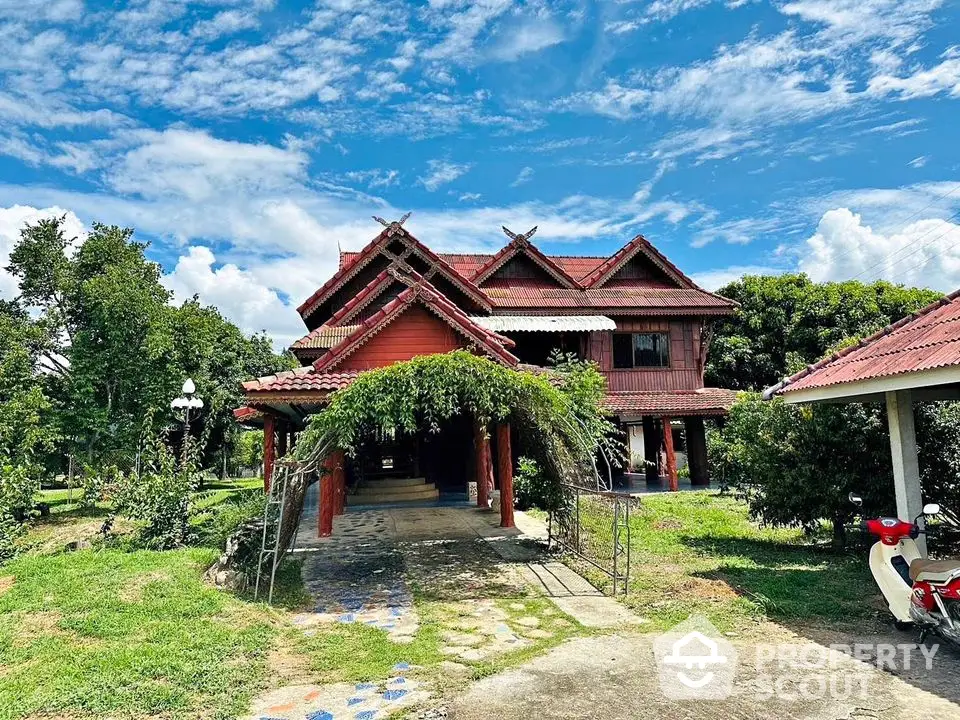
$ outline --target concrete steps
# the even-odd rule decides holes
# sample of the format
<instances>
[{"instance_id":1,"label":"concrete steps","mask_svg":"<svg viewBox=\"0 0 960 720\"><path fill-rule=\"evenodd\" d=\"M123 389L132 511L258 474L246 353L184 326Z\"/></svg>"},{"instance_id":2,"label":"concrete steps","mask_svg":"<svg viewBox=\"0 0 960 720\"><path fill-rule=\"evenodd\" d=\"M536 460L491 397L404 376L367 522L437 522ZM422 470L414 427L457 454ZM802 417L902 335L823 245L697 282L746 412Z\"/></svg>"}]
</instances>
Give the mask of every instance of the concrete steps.
<instances>
[{"instance_id":1,"label":"concrete steps","mask_svg":"<svg viewBox=\"0 0 960 720\"><path fill-rule=\"evenodd\" d=\"M376 480L367 480L360 483L356 494L347 495L347 505L393 504L406 502L419 503L434 501L439 498L439 492L433 483L427 483L424 478L387 478Z\"/></svg>"}]
</instances>

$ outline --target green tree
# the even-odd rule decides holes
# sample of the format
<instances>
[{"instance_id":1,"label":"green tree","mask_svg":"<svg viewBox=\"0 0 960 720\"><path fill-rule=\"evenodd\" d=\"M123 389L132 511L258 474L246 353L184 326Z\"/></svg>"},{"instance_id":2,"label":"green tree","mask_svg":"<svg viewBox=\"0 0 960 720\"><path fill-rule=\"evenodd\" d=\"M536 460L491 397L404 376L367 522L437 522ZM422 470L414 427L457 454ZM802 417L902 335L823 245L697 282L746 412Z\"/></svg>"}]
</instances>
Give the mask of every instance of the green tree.
<instances>
[{"instance_id":1,"label":"green tree","mask_svg":"<svg viewBox=\"0 0 960 720\"><path fill-rule=\"evenodd\" d=\"M931 290L905 287L882 281L867 284L856 281L814 283L805 274L788 274L777 276L746 276L725 286L718 293L738 302L741 306L734 315L717 323L706 372L707 385L745 390L760 390L820 359L830 350L857 338L868 335L939 298L941 294Z\"/></svg>"},{"instance_id":2,"label":"green tree","mask_svg":"<svg viewBox=\"0 0 960 720\"><path fill-rule=\"evenodd\" d=\"M893 503L891 460L885 417L880 406L865 404L838 405L820 404L807 406L789 405L778 399L764 402L757 394L743 393L732 409L726 423L709 437L709 452L716 479L746 500L752 516L764 523L782 526L798 526L813 532L825 518L833 523L835 545L844 545L843 523L850 521L855 511L848 499L849 492L856 492L864 497L866 512L891 512Z\"/></svg>"},{"instance_id":3,"label":"green tree","mask_svg":"<svg viewBox=\"0 0 960 720\"><path fill-rule=\"evenodd\" d=\"M196 298L173 308L171 293L161 285L161 268L145 256L149 245L135 240L132 229L96 224L84 243L64 235L62 218L52 218L24 227L7 269L20 281L22 303L36 310L49 339L40 349L53 373L48 385L62 435L73 439L74 447L66 449L86 453L90 462L118 451L132 457L145 441L173 421L168 405L186 377L193 377L206 408L195 419L194 437L204 436L204 464L221 466L236 433L231 412L242 400L240 382L248 377L268 374L292 365L289 357L275 355L265 334L247 337L214 308L202 306Z\"/></svg>"},{"instance_id":4,"label":"green tree","mask_svg":"<svg viewBox=\"0 0 960 720\"><path fill-rule=\"evenodd\" d=\"M45 328L32 320L16 303L0 301L0 560L6 559L13 550L12 538L19 531L14 519L21 520L30 512L44 472L44 464L57 438L50 411L51 404L44 390L45 383L39 360L48 344Z\"/></svg>"}]
</instances>

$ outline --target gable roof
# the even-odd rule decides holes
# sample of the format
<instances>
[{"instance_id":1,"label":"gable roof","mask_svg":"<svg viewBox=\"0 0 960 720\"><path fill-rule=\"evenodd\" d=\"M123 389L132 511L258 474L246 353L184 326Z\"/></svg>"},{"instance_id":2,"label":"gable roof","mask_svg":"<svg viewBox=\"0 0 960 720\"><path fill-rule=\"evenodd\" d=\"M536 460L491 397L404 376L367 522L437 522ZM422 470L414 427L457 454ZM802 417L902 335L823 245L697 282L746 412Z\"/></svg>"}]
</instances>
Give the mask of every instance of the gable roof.
<instances>
[{"instance_id":1,"label":"gable roof","mask_svg":"<svg viewBox=\"0 0 960 720\"><path fill-rule=\"evenodd\" d=\"M399 239L411 253L417 255L437 272L457 287L480 307L489 311L490 305L488 300L475 284L455 271L445 260L427 247L398 223L391 223L359 253L341 253L340 258L341 263L336 273L296 309L304 320L349 280L355 276L374 259L382 254L392 240ZM390 257L392 267L401 259Z\"/></svg>"},{"instance_id":2,"label":"gable roof","mask_svg":"<svg viewBox=\"0 0 960 720\"><path fill-rule=\"evenodd\" d=\"M448 253L437 256L463 280L472 284L486 297L490 311L553 314L560 312L597 314L729 315L737 308L735 302L700 288L639 234L610 257L586 256L547 256L527 241L530 251L524 253L546 271L549 264L576 284L562 283L562 287L544 287L540 280L513 279L508 286L477 286L476 280L486 278L516 254L519 243L512 242L495 254ZM677 285L673 287L640 282L635 285L604 286L606 281L640 253ZM351 267L362 253L341 252L341 269Z\"/></svg>"},{"instance_id":3,"label":"gable roof","mask_svg":"<svg viewBox=\"0 0 960 720\"><path fill-rule=\"evenodd\" d=\"M681 287L692 289L699 289L695 283L683 273L650 243L643 236L639 234L583 279L583 284L589 288L601 285L639 253L643 255Z\"/></svg>"},{"instance_id":4,"label":"gable roof","mask_svg":"<svg viewBox=\"0 0 960 720\"><path fill-rule=\"evenodd\" d=\"M764 397L845 384L941 369L960 365L960 290L953 293L894 323L854 345L843 349L807 367L765 391Z\"/></svg>"},{"instance_id":5,"label":"gable roof","mask_svg":"<svg viewBox=\"0 0 960 720\"><path fill-rule=\"evenodd\" d=\"M579 288L580 284L552 259L544 254L530 242L529 238L536 230L536 226L529 233L514 236L508 244L475 271L471 279L475 285L479 286L499 269L505 265L517 255L524 254L562 286L573 289Z\"/></svg>"},{"instance_id":6,"label":"gable roof","mask_svg":"<svg viewBox=\"0 0 960 720\"><path fill-rule=\"evenodd\" d=\"M318 371L328 371L333 369L360 347L370 340L377 332L394 320L415 303L421 304L463 336L473 345L489 356L512 368L520 361L505 348L515 345L512 340L481 327L437 290L429 281L419 277L413 284L363 322L337 346L330 349L313 363L313 368Z\"/></svg>"}]
</instances>

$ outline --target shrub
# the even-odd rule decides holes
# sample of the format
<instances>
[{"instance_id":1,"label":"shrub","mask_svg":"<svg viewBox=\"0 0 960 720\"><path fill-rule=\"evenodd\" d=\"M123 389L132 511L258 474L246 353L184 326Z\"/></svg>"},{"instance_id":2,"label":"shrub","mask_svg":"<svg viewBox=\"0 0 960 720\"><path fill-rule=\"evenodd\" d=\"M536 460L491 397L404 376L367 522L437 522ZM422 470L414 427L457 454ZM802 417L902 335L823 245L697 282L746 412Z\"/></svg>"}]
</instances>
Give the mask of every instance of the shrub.
<instances>
[{"instance_id":1,"label":"shrub","mask_svg":"<svg viewBox=\"0 0 960 720\"><path fill-rule=\"evenodd\" d=\"M536 460L521 456L518 461L518 467L514 476L514 496L515 506L521 510L536 508L549 511L559 508L563 501L562 492L544 476Z\"/></svg>"},{"instance_id":2,"label":"shrub","mask_svg":"<svg viewBox=\"0 0 960 720\"><path fill-rule=\"evenodd\" d=\"M0 465L0 514L8 515L21 522L27 519L33 510L33 500L40 487L39 468L35 466L2 461Z\"/></svg>"},{"instance_id":3,"label":"shrub","mask_svg":"<svg viewBox=\"0 0 960 720\"><path fill-rule=\"evenodd\" d=\"M214 547L223 548L228 538L233 535L245 524L262 519L266 498L261 490L253 489L238 494L205 510L203 518L196 526L197 542Z\"/></svg>"},{"instance_id":4,"label":"shrub","mask_svg":"<svg viewBox=\"0 0 960 720\"><path fill-rule=\"evenodd\" d=\"M785 404L780 398L765 403L758 395L743 393L732 408L726 424L719 431L710 433L708 442L711 464L721 485L732 489L748 503L751 516L764 523L779 526L798 526L809 532L817 530L824 519L833 523L835 545L844 545L843 523L849 522L856 510L848 501L848 494L855 491L863 496L867 511L888 510L894 497L890 485L877 480L891 476L889 447L885 421L879 407L859 404L798 406Z\"/></svg>"},{"instance_id":5,"label":"shrub","mask_svg":"<svg viewBox=\"0 0 960 720\"><path fill-rule=\"evenodd\" d=\"M139 475L135 473L119 474L111 492L116 512L124 516L144 523L139 537L147 547L154 549L167 549L186 545L190 537L190 504L193 491L199 486L200 476L196 466L195 453L189 453L179 468L173 453L165 442L162 434L150 444L145 455L144 468Z\"/></svg>"}]
</instances>

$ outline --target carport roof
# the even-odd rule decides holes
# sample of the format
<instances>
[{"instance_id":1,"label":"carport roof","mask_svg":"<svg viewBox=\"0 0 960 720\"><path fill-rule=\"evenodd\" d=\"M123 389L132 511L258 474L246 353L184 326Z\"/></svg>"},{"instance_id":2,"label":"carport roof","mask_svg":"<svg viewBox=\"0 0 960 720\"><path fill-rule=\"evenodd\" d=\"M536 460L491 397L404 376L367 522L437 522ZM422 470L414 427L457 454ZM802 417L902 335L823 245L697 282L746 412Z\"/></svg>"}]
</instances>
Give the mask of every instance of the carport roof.
<instances>
[{"instance_id":1,"label":"carport roof","mask_svg":"<svg viewBox=\"0 0 960 720\"><path fill-rule=\"evenodd\" d=\"M960 382L960 289L936 302L886 327L877 333L806 368L765 391L764 398L782 395L789 402L817 401L875 394L892 390L948 385Z\"/></svg>"}]
</instances>

